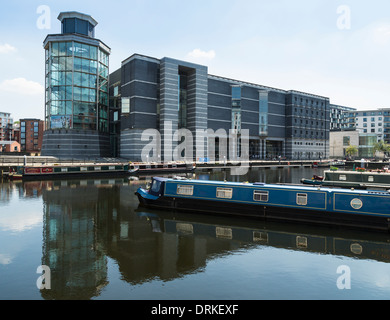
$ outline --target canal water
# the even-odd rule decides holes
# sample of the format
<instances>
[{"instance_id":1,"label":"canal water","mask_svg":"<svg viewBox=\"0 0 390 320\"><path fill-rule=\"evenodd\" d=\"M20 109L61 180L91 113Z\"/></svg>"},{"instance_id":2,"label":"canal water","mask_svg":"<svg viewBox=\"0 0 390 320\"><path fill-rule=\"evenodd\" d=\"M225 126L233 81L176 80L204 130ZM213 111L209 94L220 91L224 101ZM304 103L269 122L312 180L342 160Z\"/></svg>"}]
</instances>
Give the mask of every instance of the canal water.
<instances>
[{"instance_id":1,"label":"canal water","mask_svg":"<svg viewBox=\"0 0 390 320\"><path fill-rule=\"evenodd\" d=\"M268 223L259 220L141 209L134 193L139 186L145 186L152 177L133 177L122 179L99 179L16 182L3 181L0 186L0 300L92 299L161 300L244 300L279 299L390 299L390 235L341 230L336 228L324 228L284 223ZM245 176L232 177L226 171L198 172L187 176L203 179L277 183L299 183L301 178L323 173L319 169L303 168L254 169Z\"/></svg>"}]
</instances>

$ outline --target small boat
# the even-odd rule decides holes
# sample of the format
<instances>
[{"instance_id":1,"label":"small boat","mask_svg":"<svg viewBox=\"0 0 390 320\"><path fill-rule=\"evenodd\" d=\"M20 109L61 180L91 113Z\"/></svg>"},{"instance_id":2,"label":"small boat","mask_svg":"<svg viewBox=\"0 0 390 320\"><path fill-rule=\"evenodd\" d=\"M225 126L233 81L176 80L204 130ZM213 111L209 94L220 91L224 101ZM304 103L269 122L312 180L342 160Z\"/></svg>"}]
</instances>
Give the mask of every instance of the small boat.
<instances>
[{"instance_id":1,"label":"small boat","mask_svg":"<svg viewBox=\"0 0 390 320\"><path fill-rule=\"evenodd\" d=\"M78 176L78 177L86 175L92 176L111 175L128 175L129 165L125 163L96 163L94 164L78 164L60 165L56 164L52 165L30 166L19 167L17 171L22 179L37 179L54 178L63 177Z\"/></svg>"},{"instance_id":2,"label":"small boat","mask_svg":"<svg viewBox=\"0 0 390 320\"><path fill-rule=\"evenodd\" d=\"M246 183L180 179L181 180L154 177L149 189L139 188L136 192L141 206L163 209L211 213L219 216L229 214L241 216L247 216L274 221L283 221L352 227L358 227L370 230L390 231L390 193L386 191L352 190L337 188L328 188L293 185L285 185L258 183Z\"/></svg>"},{"instance_id":3,"label":"small boat","mask_svg":"<svg viewBox=\"0 0 390 320\"><path fill-rule=\"evenodd\" d=\"M194 163L177 162L173 162L161 163L152 162L150 163L130 163L129 170L129 174L151 174L160 173L189 172L195 170L196 166Z\"/></svg>"},{"instance_id":4,"label":"small boat","mask_svg":"<svg viewBox=\"0 0 390 320\"><path fill-rule=\"evenodd\" d=\"M362 168L356 168L356 171L338 170L326 170L322 179L319 177L314 175L313 178L309 179L305 178L301 179L301 183L311 185L331 186L335 187L356 188L362 189L373 188L390 189L390 172L387 170L366 170Z\"/></svg>"}]
</instances>

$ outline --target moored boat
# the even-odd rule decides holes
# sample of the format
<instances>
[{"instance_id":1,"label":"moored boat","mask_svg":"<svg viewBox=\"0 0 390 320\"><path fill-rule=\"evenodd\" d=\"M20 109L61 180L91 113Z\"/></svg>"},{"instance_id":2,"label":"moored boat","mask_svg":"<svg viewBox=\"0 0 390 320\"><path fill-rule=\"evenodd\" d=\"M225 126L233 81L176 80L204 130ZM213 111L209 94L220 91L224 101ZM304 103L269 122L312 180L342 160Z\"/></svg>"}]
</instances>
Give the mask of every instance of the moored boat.
<instances>
[{"instance_id":1,"label":"moored boat","mask_svg":"<svg viewBox=\"0 0 390 320\"><path fill-rule=\"evenodd\" d=\"M77 176L92 175L96 176L105 175L128 175L129 165L125 163L107 163L101 164L95 163L97 164L87 164L53 165L31 166L18 167L18 174L24 179L38 179L51 178L62 177Z\"/></svg>"},{"instance_id":2,"label":"moored boat","mask_svg":"<svg viewBox=\"0 0 390 320\"><path fill-rule=\"evenodd\" d=\"M338 170L328 170L324 171L324 176L321 180L316 176L310 179L305 178L301 179L302 184L312 185L331 186L335 187L356 188L364 189L371 188L375 188L390 189L390 172L387 170L373 170L367 171L367 170L358 168L356 171Z\"/></svg>"},{"instance_id":3,"label":"moored boat","mask_svg":"<svg viewBox=\"0 0 390 320\"><path fill-rule=\"evenodd\" d=\"M129 174L149 174L162 173L167 172L165 173L182 172L189 172L195 170L195 163L175 162L159 163L151 162L149 163L130 163L129 170Z\"/></svg>"},{"instance_id":4,"label":"moored boat","mask_svg":"<svg viewBox=\"0 0 390 320\"><path fill-rule=\"evenodd\" d=\"M136 193L142 206L155 208L202 212L220 215L229 214L255 217L270 220L286 220L292 222L299 222L364 228L368 230L375 230L390 231L390 193L386 192L362 190L352 190L290 185L284 185L257 183L240 183L198 180L180 180L154 177L150 189L139 188Z\"/></svg>"}]
</instances>

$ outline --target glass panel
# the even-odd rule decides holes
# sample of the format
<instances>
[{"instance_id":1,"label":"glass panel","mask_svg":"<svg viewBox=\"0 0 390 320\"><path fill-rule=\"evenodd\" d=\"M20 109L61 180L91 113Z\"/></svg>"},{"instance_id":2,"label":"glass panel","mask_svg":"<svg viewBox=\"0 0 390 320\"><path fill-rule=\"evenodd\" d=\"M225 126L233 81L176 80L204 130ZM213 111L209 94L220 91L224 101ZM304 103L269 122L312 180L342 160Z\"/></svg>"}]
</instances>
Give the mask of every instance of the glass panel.
<instances>
[{"instance_id":1,"label":"glass panel","mask_svg":"<svg viewBox=\"0 0 390 320\"><path fill-rule=\"evenodd\" d=\"M94 60L97 60L97 56L98 48L93 46L91 46L90 49L90 58Z\"/></svg>"},{"instance_id":2,"label":"glass panel","mask_svg":"<svg viewBox=\"0 0 390 320\"><path fill-rule=\"evenodd\" d=\"M65 88L66 93L66 100L72 100L72 86L67 86L65 87L66 89Z\"/></svg>"},{"instance_id":3,"label":"glass panel","mask_svg":"<svg viewBox=\"0 0 390 320\"><path fill-rule=\"evenodd\" d=\"M66 54L66 42L60 42L59 45L59 56L65 56Z\"/></svg>"},{"instance_id":4,"label":"glass panel","mask_svg":"<svg viewBox=\"0 0 390 320\"><path fill-rule=\"evenodd\" d=\"M66 101L66 113L67 115L71 115L72 113L72 102L70 101Z\"/></svg>"},{"instance_id":5,"label":"glass panel","mask_svg":"<svg viewBox=\"0 0 390 320\"><path fill-rule=\"evenodd\" d=\"M82 57L83 51L82 44L77 42L74 42L74 54L75 56Z\"/></svg>"},{"instance_id":6,"label":"glass panel","mask_svg":"<svg viewBox=\"0 0 390 320\"><path fill-rule=\"evenodd\" d=\"M59 58L54 57L53 59L52 57L51 66L51 70L54 71L58 71L60 69L59 62Z\"/></svg>"},{"instance_id":7,"label":"glass panel","mask_svg":"<svg viewBox=\"0 0 390 320\"><path fill-rule=\"evenodd\" d=\"M73 45L71 41L70 42L66 42L65 44L66 48L65 47L66 52L66 56L72 56L73 54Z\"/></svg>"},{"instance_id":8,"label":"glass panel","mask_svg":"<svg viewBox=\"0 0 390 320\"><path fill-rule=\"evenodd\" d=\"M266 91L260 91L259 94L259 132L260 136L267 136L268 134L268 92Z\"/></svg>"},{"instance_id":9,"label":"glass panel","mask_svg":"<svg viewBox=\"0 0 390 320\"><path fill-rule=\"evenodd\" d=\"M71 117L69 116L52 116L50 117L51 127L52 129L69 128L71 128Z\"/></svg>"},{"instance_id":10,"label":"glass panel","mask_svg":"<svg viewBox=\"0 0 390 320\"><path fill-rule=\"evenodd\" d=\"M130 113L130 98L126 97L122 97L124 98L121 98L121 110L122 114L126 113Z\"/></svg>"},{"instance_id":11,"label":"glass panel","mask_svg":"<svg viewBox=\"0 0 390 320\"><path fill-rule=\"evenodd\" d=\"M82 73L81 76L81 86L85 87L89 87L89 75L84 73Z\"/></svg>"},{"instance_id":12,"label":"glass panel","mask_svg":"<svg viewBox=\"0 0 390 320\"><path fill-rule=\"evenodd\" d=\"M97 76L95 75L90 75L90 87L92 88L96 88L97 82Z\"/></svg>"},{"instance_id":13,"label":"glass panel","mask_svg":"<svg viewBox=\"0 0 390 320\"><path fill-rule=\"evenodd\" d=\"M241 100L241 87L232 87L232 99Z\"/></svg>"},{"instance_id":14,"label":"glass panel","mask_svg":"<svg viewBox=\"0 0 390 320\"><path fill-rule=\"evenodd\" d=\"M89 100L89 102L95 102L97 101L96 94L96 90L94 89L90 89Z\"/></svg>"},{"instance_id":15,"label":"glass panel","mask_svg":"<svg viewBox=\"0 0 390 320\"><path fill-rule=\"evenodd\" d=\"M74 60L74 71L82 71L82 59L80 58L75 57Z\"/></svg>"},{"instance_id":16,"label":"glass panel","mask_svg":"<svg viewBox=\"0 0 390 320\"><path fill-rule=\"evenodd\" d=\"M63 86L66 85L66 73L64 72L60 72L58 73L59 77L59 82L58 80L59 85Z\"/></svg>"},{"instance_id":17,"label":"glass panel","mask_svg":"<svg viewBox=\"0 0 390 320\"><path fill-rule=\"evenodd\" d=\"M73 96L74 100L76 100L80 101L81 99L81 88L79 87L74 87L73 92Z\"/></svg>"},{"instance_id":18,"label":"glass panel","mask_svg":"<svg viewBox=\"0 0 390 320\"><path fill-rule=\"evenodd\" d=\"M82 73L78 72L74 72L74 85L77 86L81 86L82 82Z\"/></svg>"},{"instance_id":19,"label":"glass panel","mask_svg":"<svg viewBox=\"0 0 390 320\"><path fill-rule=\"evenodd\" d=\"M97 74L97 61L90 60L90 73Z\"/></svg>"},{"instance_id":20,"label":"glass panel","mask_svg":"<svg viewBox=\"0 0 390 320\"><path fill-rule=\"evenodd\" d=\"M52 56L58 56L59 52L59 47L58 42L53 42L52 45L52 52L51 50Z\"/></svg>"},{"instance_id":21,"label":"glass panel","mask_svg":"<svg viewBox=\"0 0 390 320\"><path fill-rule=\"evenodd\" d=\"M85 88L82 88L82 95L81 100L84 101L89 101L89 89Z\"/></svg>"},{"instance_id":22,"label":"glass panel","mask_svg":"<svg viewBox=\"0 0 390 320\"><path fill-rule=\"evenodd\" d=\"M99 94L99 103L103 104L104 105L108 105L108 97L107 93L101 92Z\"/></svg>"},{"instance_id":23,"label":"glass panel","mask_svg":"<svg viewBox=\"0 0 390 320\"><path fill-rule=\"evenodd\" d=\"M85 58L90 58L90 53L89 55L90 47L90 46L86 44L84 44L82 45L83 51L82 56Z\"/></svg>"},{"instance_id":24,"label":"glass panel","mask_svg":"<svg viewBox=\"0 0 390 320\"><path fill-rule=\"evenodd\" d=\"M72 72L66 72L65 77L66 75L66 80L65 82L67 86L72 85Z\"/></svg>"},{"instance_id":25,"label":"glass panel","mask_svg":"<svg viewBox=\"0 0 390 320\"><path fill-rule=\"evenodd\" d=\"M90 71L90 67L89 67L90 65L89 60L85 59L82 59L82 71L85 72L89 73Z\"/></svg>"}]
</instances>

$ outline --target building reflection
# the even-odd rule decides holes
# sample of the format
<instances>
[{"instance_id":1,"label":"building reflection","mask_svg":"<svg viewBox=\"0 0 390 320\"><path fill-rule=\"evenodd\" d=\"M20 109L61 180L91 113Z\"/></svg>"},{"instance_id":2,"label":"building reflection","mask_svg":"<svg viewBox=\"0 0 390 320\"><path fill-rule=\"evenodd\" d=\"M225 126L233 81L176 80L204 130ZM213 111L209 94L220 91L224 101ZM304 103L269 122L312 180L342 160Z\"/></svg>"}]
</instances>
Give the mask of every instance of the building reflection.
<instances>
[{"instance_id":1,"label":"building reflection","mask_svg":"<svg viewBox=\"0 0 390 320\"><path fill-rule=\"evenodd\" d=\"M390 262L390 236L385 234L358 233L286 224L271 224L266 222L246 219L157 211L138 208L138 200L134 194L139 185L145 185L146 180L134 180L121 179L115 180L57 181L48 182L41 190L44 203L44 219L42 264L51 267L51 290L41 290L42 297L46 299L91 299L100 295L108 283L108 260L112 259L119 268L121 279L132 285L136 285L157 279L168 281L194 273L202 272L210 260L242 250L249 250L263 246L269 246L325 254L340 255L362 259L372 259L384 262ZM26 181L23 188L30 189Z\"/></svg>"}]
</instances>

